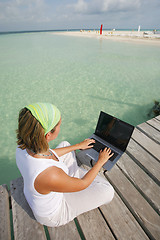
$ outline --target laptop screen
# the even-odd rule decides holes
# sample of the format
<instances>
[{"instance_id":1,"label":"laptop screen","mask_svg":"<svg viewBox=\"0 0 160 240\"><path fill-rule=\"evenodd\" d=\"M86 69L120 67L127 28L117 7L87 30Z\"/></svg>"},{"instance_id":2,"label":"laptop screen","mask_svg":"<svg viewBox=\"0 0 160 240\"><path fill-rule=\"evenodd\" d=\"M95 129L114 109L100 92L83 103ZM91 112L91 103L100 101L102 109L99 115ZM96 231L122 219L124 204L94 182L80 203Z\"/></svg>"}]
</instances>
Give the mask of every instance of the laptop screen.
<instances>
[{"instance_id":1,"label":"laptop screen","mask_svg":"<svg viewBox=\"0 0 160 240\"><path fill-rule=\"evenodd\" d=\"M131 125L112 116L105 113L101 111L97 125L96 129L95 134L108 142L119 149L124 152L125 151L131 136L134 129L134 126Z\"/></svg>"}]
</instances>

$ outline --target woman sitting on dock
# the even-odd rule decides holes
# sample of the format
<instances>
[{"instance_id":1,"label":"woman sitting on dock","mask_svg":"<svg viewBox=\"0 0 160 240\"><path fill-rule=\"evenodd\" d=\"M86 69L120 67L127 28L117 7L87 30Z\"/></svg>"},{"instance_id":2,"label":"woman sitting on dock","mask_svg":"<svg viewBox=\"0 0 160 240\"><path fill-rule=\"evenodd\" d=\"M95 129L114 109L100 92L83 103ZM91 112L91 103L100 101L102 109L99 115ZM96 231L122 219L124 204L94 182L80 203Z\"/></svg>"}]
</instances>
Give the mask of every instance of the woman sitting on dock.
<instances>
[{"instance_id":1,"label":"woman sitting on dock","mask_svg":"<svg viewBox=\"0 0 160 240\"><path fill-rule=\"evenodd\" d=\"M76 159L75 150L91 148L93 146L94 140L90 139L86 139L82 142L71 146L68 142L65 141L59 144L56 149L53 150L49 148L49 142L55 139L59 134L61 122L61 115L57 107L49 103L35 103L25 107L20 111L17 135L17 139L18 146L16 150L16 162L24 181L24 194L28 203L30 206L37 221L44 225L52 227L63 225L74 219L78 215L98 207L111 201L114 195L114 189L106 180L97 175L102 166L103 166L112 155L111 150L106 148L99 153L99 159L95 164L88 172L77 165Z\"/></svg>"}]
</instances>

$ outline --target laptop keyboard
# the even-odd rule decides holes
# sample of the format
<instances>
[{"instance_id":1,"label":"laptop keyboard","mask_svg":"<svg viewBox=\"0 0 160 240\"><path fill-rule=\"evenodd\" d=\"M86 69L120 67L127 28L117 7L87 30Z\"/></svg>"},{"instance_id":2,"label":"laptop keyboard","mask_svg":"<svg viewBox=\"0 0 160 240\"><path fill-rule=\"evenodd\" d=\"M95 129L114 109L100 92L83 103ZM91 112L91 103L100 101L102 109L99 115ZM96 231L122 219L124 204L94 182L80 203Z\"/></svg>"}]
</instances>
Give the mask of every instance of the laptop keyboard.
<instances>
[{"instance_id":1,"label":"laptop keyboard","mask_svg":"<svg viewBox=\"0 0 160 240\"><path fill-rule=\"evenodd\" d=\"M93 149L94 149L98 152L100 152L101 148L102 150L107 146L98 141L93 138L91 138L95 140L95 143L93 145ZM117 153L112 150L112 154L113 153L115 154L108 160L112 161L117 157L118 153Z\"/></svg>"}]
</instances>

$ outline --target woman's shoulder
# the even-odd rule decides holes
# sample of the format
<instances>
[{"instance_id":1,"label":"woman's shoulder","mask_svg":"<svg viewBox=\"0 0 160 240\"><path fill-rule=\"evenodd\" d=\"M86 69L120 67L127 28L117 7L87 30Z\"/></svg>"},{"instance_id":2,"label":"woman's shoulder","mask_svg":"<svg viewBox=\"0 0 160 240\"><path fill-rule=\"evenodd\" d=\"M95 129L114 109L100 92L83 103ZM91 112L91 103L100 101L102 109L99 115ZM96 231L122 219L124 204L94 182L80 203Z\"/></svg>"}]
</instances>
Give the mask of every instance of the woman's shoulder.
<instances>
[{"instance_id":1,"label":"woman's shoulder","mask_svg":"<svg viewBox=\"0 0 160 240\"><path fill-rule=\"evenodd\" d=\"M16 156L21 154L25 154L26 153L26 149L23 149L18 145L16 149Z\"/></svg>"}]
</instances>

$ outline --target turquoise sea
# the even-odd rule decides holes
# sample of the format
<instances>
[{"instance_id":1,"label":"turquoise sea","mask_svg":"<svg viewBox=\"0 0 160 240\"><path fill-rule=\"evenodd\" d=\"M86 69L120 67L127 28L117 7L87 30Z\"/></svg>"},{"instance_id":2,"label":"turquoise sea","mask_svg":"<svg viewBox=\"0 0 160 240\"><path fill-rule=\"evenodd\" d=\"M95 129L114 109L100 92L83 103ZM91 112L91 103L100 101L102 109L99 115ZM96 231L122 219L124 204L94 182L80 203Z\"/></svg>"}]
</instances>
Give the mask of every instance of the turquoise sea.
<instances>
[{"instance_id":1,"label":"turquoise sea","mask_svg":"<svg viewBox=\"0 0 160 240\"><path fill-rule=\"evenodd\" d=\"M0 137L0 184L6 183L9 185L10 180L21 176L17 169L15 160L16 138L16 133L18 113L21 108L30 103L38 101L55 103L62 112L62 121L61 132L55 142L51 143L51 147L55 147L61 140L68 140L73 144L86 138L94 131L99 114L101 110L113 115L134 125L140 124L150 118L147 115L154 103L154 100L159 100L160 86L160 47L151 45L134 43L118 42L107 40L56 35L51 32L36 33L0 34L0 41Z\"/></svg>"}]
</instances>

